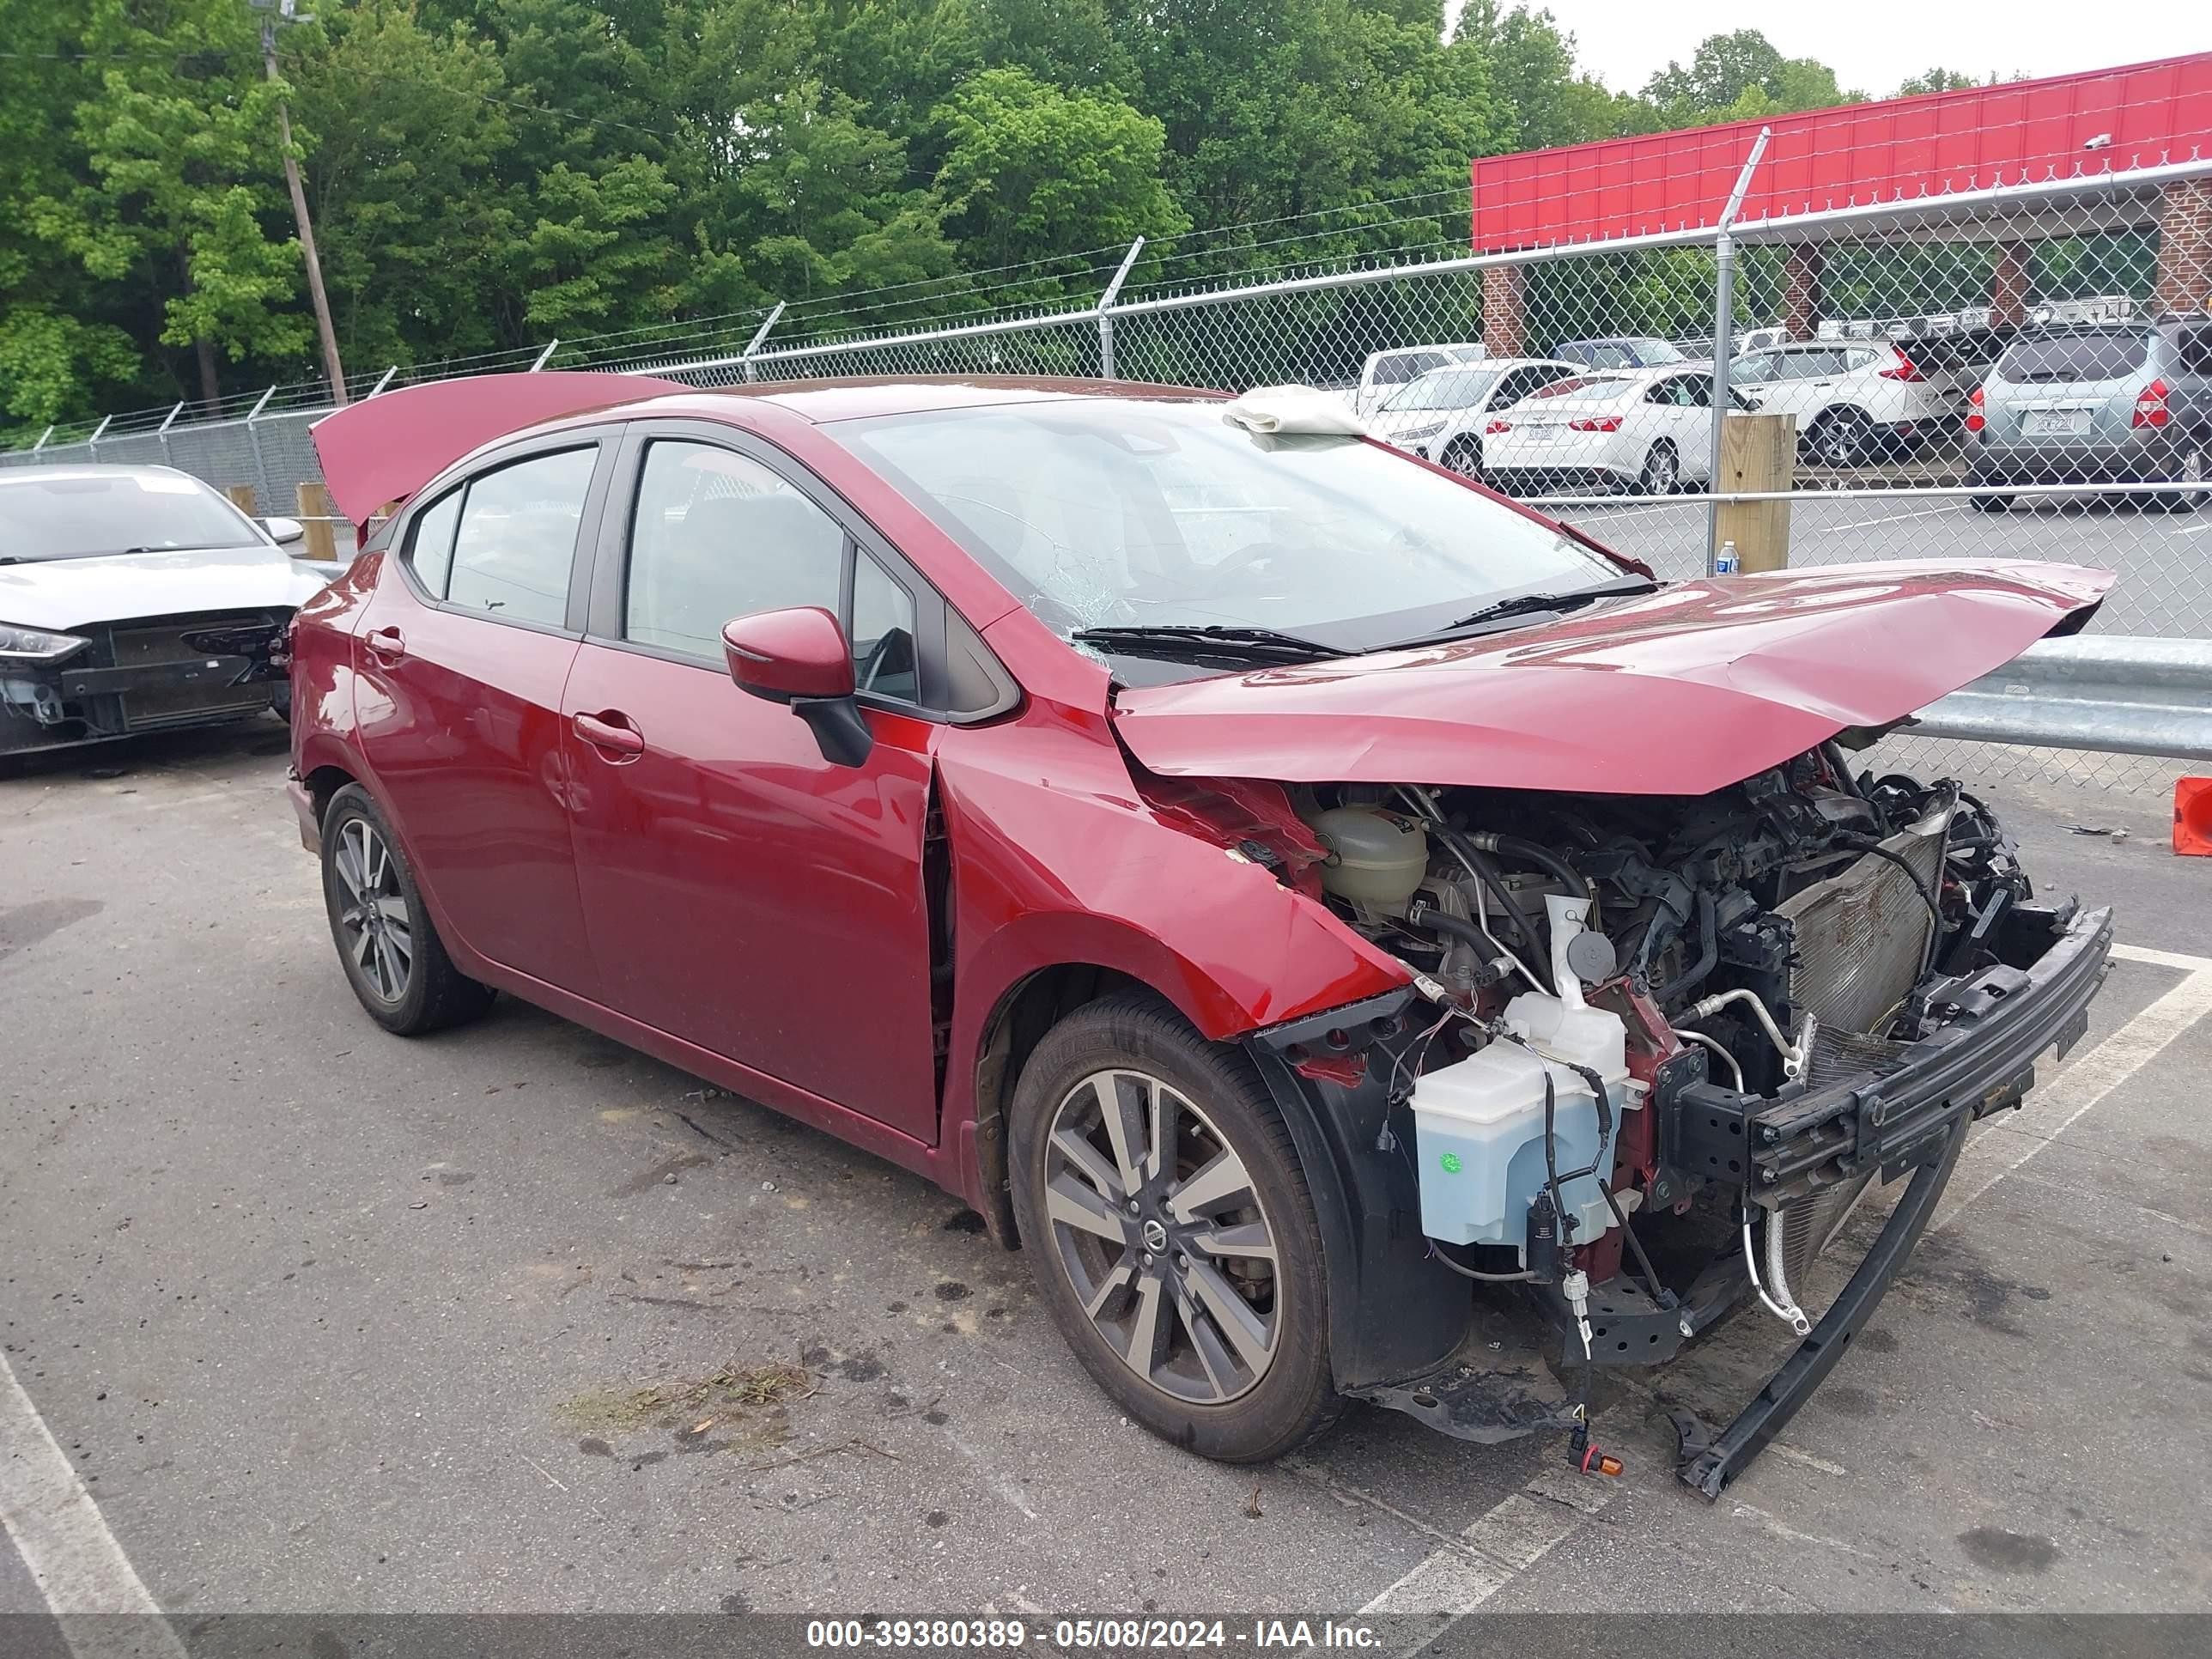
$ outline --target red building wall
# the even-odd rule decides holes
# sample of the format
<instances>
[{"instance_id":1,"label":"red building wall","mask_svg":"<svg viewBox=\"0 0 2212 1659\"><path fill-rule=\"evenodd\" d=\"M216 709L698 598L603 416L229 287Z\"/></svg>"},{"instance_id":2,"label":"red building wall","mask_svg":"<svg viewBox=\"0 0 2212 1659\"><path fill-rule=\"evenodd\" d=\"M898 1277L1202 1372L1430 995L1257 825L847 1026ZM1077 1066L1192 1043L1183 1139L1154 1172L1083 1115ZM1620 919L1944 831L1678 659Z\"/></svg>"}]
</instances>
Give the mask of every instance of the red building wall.
<instances>
[{"instance_id":1,"label":"red building wall","mask_svg":"<svg viewBox=\"0 0 2212 1659\"><path fill-rule=\"evenodd\" d=\"M1746 221L1897 196L1978 188L2057 171L2123 169L2212 153L2212 52L2123 68L1477 160L1473 164L1473 249L1478 253L1713 226L1762 124L1774 134L1740 216ZM2083 147L2103 135L2110 145Z\"/></svg>"}]
</instances>

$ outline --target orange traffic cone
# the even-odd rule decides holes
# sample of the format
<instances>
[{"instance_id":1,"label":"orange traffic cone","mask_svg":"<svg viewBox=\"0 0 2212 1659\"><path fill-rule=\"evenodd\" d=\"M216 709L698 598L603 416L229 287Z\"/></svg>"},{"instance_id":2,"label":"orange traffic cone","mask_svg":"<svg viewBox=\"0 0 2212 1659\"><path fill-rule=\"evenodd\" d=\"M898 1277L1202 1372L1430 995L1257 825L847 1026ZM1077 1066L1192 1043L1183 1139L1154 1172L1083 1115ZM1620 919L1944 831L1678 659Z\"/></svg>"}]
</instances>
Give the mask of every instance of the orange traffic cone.
<instances>
[{"instance_id":1,"label":"orange traffic cone","mask_svg":"<svg viewBox=\"0 0 2212 1659\"><path fill-rule=\"evenodd\" d=\"M2212 856L2212 777L2183 777L2176 781L2173 808L2172 848L2176 854Z\"/></svg>"}]
</instances>

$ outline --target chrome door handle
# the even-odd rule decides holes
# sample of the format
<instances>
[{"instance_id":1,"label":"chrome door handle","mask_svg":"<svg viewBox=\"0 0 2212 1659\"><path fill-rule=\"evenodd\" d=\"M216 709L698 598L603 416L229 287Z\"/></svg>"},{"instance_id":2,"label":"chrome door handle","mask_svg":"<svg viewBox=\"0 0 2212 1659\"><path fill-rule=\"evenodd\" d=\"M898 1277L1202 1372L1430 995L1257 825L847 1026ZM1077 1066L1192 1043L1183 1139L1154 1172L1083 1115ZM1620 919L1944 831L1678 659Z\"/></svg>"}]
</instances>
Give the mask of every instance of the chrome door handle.
<instances>
[{"instance_id":1,"label":"chrome door handle","mask_svg":"<svg viewBox=\"0 0 2212 1659\"><path fill-rule=\"evenodd\" d=\"M372 630L363 637L368 648L380 662L389 665L403 659L406 654L404 636L398 628L386 626Z\"/></svg>"}]
</instances>

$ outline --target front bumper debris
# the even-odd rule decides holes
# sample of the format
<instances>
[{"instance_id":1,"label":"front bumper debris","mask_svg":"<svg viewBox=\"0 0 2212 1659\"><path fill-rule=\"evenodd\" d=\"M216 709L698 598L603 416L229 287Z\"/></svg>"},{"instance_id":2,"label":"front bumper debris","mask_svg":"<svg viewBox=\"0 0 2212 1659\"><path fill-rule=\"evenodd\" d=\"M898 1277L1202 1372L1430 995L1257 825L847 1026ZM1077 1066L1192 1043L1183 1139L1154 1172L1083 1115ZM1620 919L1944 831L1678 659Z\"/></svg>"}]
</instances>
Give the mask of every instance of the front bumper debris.
<instances>
[{"instance_id":1,"label":"front bumper debris","mask_svg":"<svg viewBox=\"0 0 2212 1659\"><path fill-rule=\"evenodd\" d=\"M1713 1498L1772 1440L1822 1382L1875 1310L1932 1217L1974 1121L2021 1102L2044 1051L2066 1052L2086 1030L2087 1011L2107 974L2114 922L2110 910L2019 908L2000 954L2016 965L1998 965L1924 988L1915 1005L1928 1030L1876 1067L1777 1101L1746 1097L1698 1081L1680 1090L1669 1110L1663 1163L1679 1190L1709 1183L1740 1194L1771 1215L1861 1175L1912 1179L1843 1291L1752 1401L1719 1433L1680 1413L1683 1481ZM1415 1417L1449 1436L1487 1443L1577 1425L1573 1383L1584 1358L1575 1332L1559 1328L1558 1310L1539 1299L1548 1318L1534 1340L1500 1310L1472 1328L1455 1353L1418 1375L1352 1390L1359 1397ZM1730 1249L1665 1307L1624 1273L1591 1290L1592 1367L1601 1384L1606 1371L1664 1364L1741 1302L1751 1288L1741 1250Z\"/></svg>"}]
</instances>

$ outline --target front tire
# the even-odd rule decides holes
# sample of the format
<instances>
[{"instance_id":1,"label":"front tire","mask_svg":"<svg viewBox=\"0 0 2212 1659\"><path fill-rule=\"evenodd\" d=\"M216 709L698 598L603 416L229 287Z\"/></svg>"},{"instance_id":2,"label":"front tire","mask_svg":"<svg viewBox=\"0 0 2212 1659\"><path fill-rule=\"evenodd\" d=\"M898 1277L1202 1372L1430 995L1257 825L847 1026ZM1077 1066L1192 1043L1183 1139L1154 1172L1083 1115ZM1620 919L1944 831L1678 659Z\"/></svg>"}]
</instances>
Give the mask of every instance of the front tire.
<instances>
[{"instance_id":1,"label":"front tire","mask_svg":"<svg viewBox=\"0 0 2212 1659\"><path fill-rule=\"evenodd\" d=\"M1328 1425L1342 1410L1328 1356L1326 1279L1313 1202L1287 1127L1255 1070L1236 1049L1203 1041L1175 1012L1147 996L1118 994L1081 1007L1047 1034L1024 1066L1012 1108L1009 1148L1014 1214L1042 1297L1079 1360L1127 1415L1171 1443L1220 1462L1260 1462L1287 1454Z\"/></svg>"},{"instance_id":2,"label":"front tire","mask_svg":"<svg viewBox=\"0 0 2212 1659\"><path fill-rule=\"evenodd\" d=\"M357 783L337 791L324 816L321 837L323 884L331 933L349 981L368 1016L387 1030L404 1037L425 1035L478 1017L495 996L490 988L461 974L450 960L434 928L407 860L374 799Z\"/></svg>"}]
</instances>

